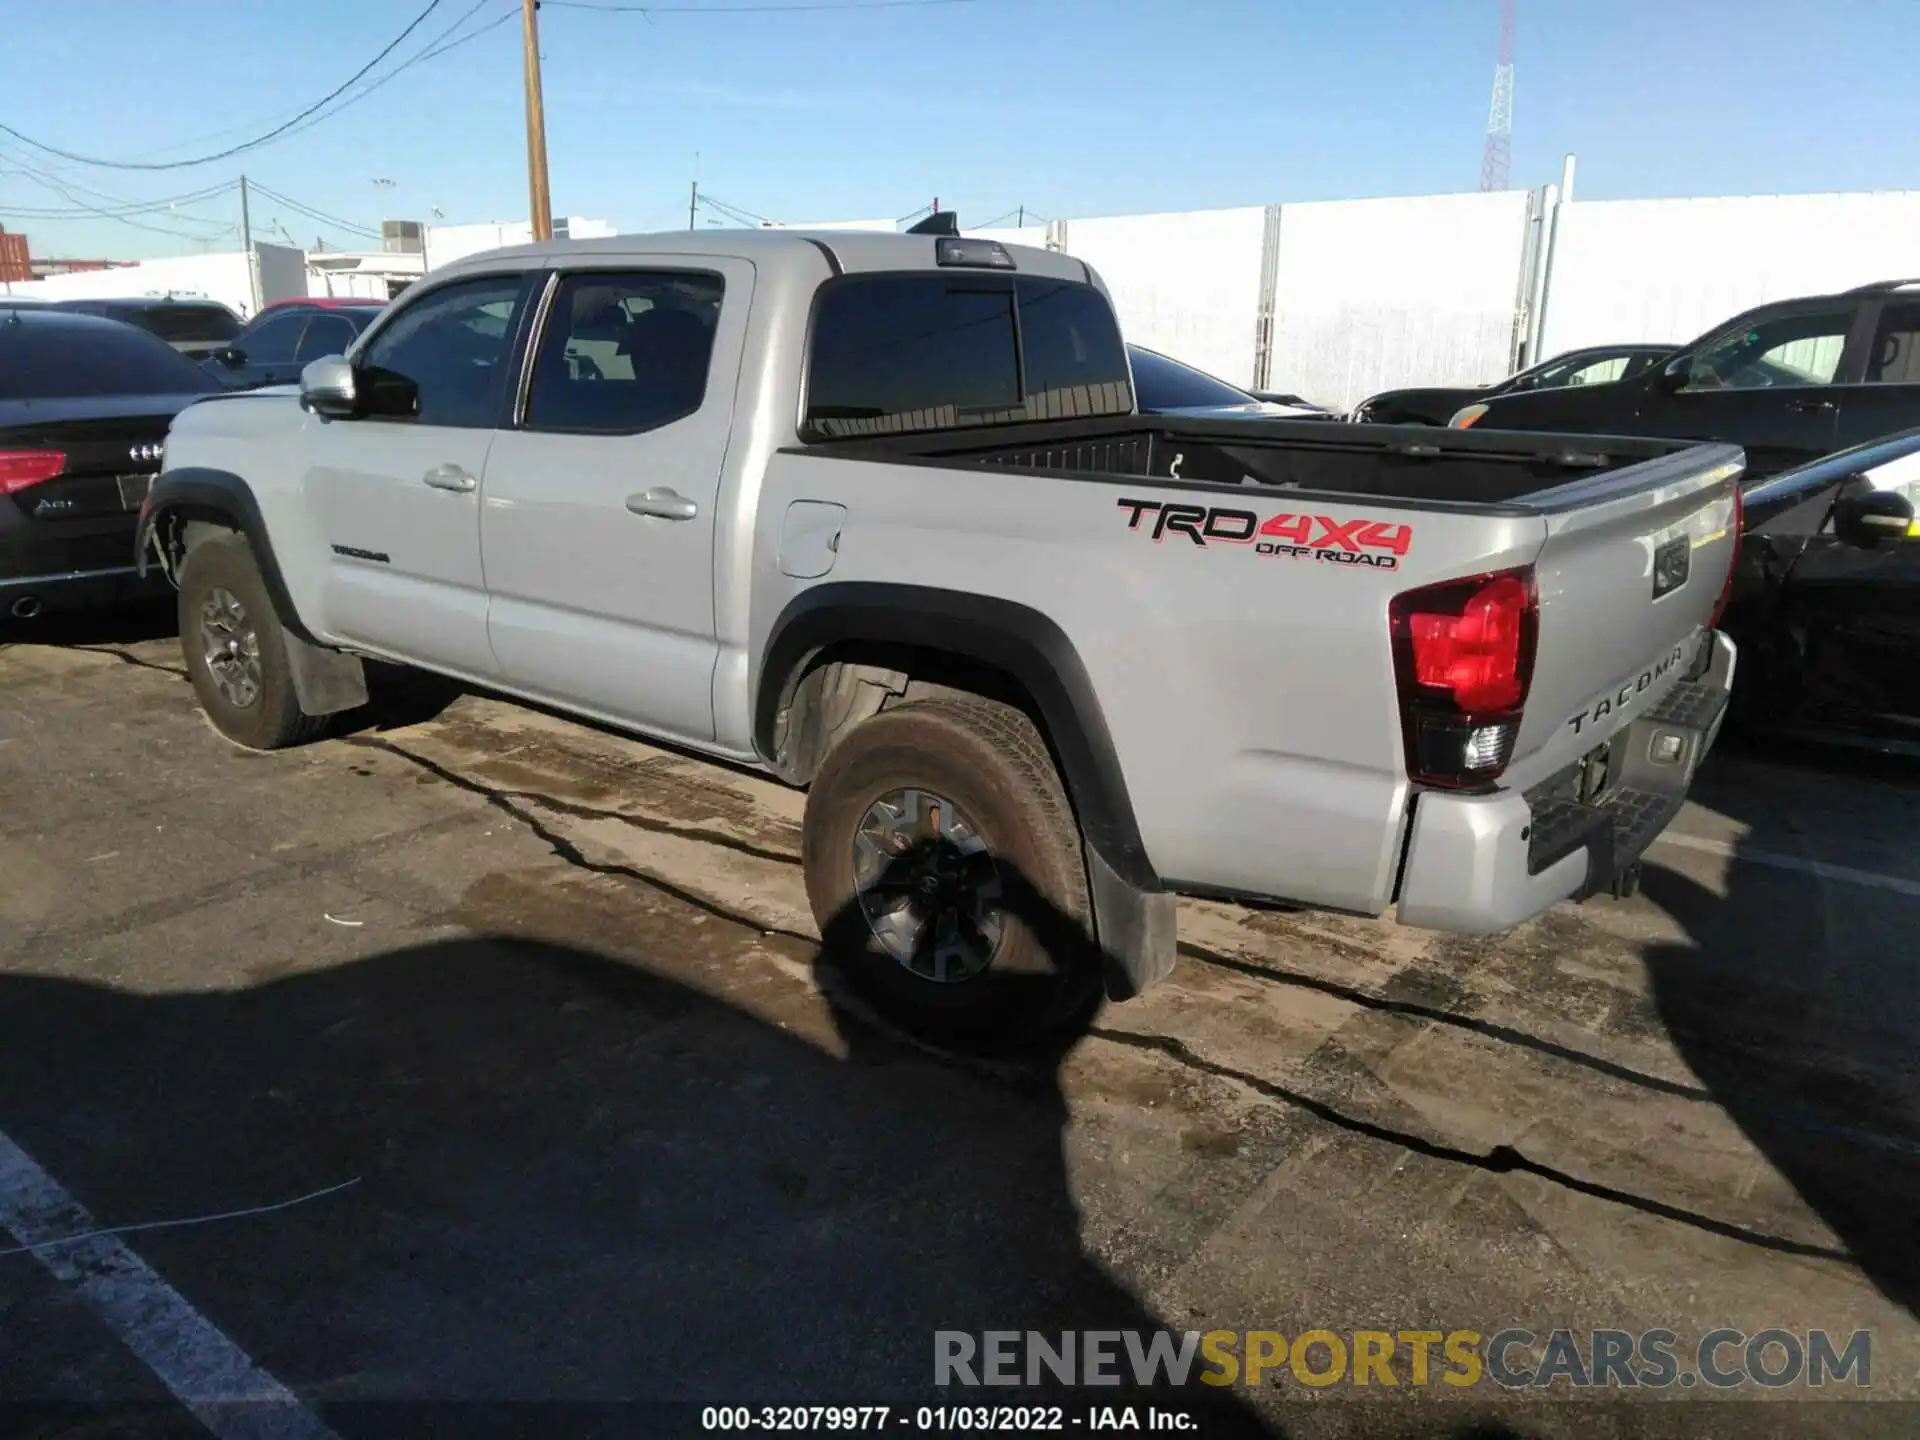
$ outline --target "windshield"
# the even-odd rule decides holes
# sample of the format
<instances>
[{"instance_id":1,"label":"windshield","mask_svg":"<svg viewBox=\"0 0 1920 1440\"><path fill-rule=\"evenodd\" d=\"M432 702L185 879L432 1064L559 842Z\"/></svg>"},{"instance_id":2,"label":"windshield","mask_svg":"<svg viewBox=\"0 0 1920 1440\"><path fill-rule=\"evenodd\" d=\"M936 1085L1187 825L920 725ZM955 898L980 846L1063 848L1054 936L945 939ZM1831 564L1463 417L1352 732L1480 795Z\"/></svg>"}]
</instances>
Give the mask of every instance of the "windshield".
<instances>
[{"instance_id":1,"label":"windshield","mask_svg":"<svg viewBox=\"0 0 1920 1440\"><path fill-rule=\"evenodd\" d=\"M1136 346L1129 347L1140 410L1148 412L1207 407L1244 406L1257 403L1254 397L1185 364Z\"/></svg>"},{"instance_id":2,"label":"windshield","mask_svg":"<svg viewBox=\"0 0 1920 1440\"><path fill-rule=\"evenodd\" d=\"M237 318L222 308L211 306L154 306L127 317L167 342L222 342L233 339L240 331L241 325Z\"/></svg>"},{"instance_id":3,"label":"windshield","mask_svg":"<svg viewBox=\"0 0 1920 1440\"><path fill-rule=\"evenodd\" d=\"M208 393L221 387L191 362L145 333L86 322L53 325L35 324L30 318L14 325L0 318L0 400L122 395Z\"/></svg>"}]
</instances>

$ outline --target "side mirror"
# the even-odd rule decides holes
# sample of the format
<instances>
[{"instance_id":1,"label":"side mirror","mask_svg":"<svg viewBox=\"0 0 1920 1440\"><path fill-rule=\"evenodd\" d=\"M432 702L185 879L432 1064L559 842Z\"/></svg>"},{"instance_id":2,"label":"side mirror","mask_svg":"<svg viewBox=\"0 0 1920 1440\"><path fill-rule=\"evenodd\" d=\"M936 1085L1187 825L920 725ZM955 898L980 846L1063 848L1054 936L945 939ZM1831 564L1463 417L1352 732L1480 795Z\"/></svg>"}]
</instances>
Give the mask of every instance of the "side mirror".
<instances>
[{"instance_id":1,"label":"side mirror","mask_svg":"<svg viewBox=\"0 0 1920 1440\"><path fill-rule=\"evenodd\" d=\"M234 369L243 368L248 362L245 352L238 347L226 346L214 351L212 358L222 365Z\"/></svg>"},{"instance_id":2,"label":"side mirror","mask_svg":"<svg viewBox=\"0 0 1920 1440\"><path fill-rule=\"evenodd\" d=\"M303 369L300 380L302 405L312 413L333 418L349 418L356 413L358 397L355 372L344 356L326 356L308 363Z\"/></svg>"},{"instance_id":3,"label":"side mirror","mask_svg":"<svg viewBox=\"0 0 1920 1440\"><path fill-rule=\"evenodd\" d=\"M1906 496L1896 491L1872 490L1844 495L1835 502L1832 519L1835 537L1843 543L1861 548L1873 548L1881 543L1906 538L1914 519L1914 505Z\"/></svg>"},{"instance_id":4,"label":"side mirror","mask_svg":"<svg viewBox=\"0 0 1920 1440\"><path fill-rule=\"evenodd\" d=\"M1540 383L1539 376L1524 375L1515 378L1510 384L1509 388L1513 391L1525 391L1538 388Z\"/></svg>"},{"instance_id":5,"label":"side mirror","mask_svg":"<svg viewBox=\"0 0 1920 1440\"><path fill-rule=\"evenodd\" d=\"M1683 388L1690 378L1692 363L1691 356L1682 355L1669 360L1658 373L1656 383L1659 389L1670 392Z\"/></svg>"}]
</instances>

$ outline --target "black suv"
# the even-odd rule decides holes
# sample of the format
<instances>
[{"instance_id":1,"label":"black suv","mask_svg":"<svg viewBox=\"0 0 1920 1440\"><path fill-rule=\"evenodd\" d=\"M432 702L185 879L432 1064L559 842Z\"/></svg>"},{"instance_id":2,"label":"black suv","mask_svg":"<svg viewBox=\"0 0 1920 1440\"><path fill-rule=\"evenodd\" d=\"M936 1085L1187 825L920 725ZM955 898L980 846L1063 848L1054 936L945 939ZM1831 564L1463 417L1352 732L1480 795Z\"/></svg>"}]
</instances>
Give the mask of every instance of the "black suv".
<instances>
[{"instance_id":1,"label":"black suv","mask_svg":"<svg viewBox=\"0 0 1920 1440\"><path fill-rule=\"evenodd\" d=\"M1507 394L1468 406L1453 417L1453 425L1494 429L1712 439L1738 443L1747 451L1749 478L1766 476L1828 453L1920 424L1920 281L1888 281L1833 295L1776 302L1747 311L1677 352L1671 359L1637 377L1606 385Z\"/></svg>"},{"instance_id":2,"label":"black suv","mask_svg":"<svg viewBox=\"0 0 1920 1440\"><path fill-rule=\"evenodd\" d=\"M198 360L230 342L241 330L241 321L229 308L214 301L173 297L131 297L121 298L63 300L54 302L55 307L119 321L149 331L190 359Z\"/></svg>"}]
</instances>

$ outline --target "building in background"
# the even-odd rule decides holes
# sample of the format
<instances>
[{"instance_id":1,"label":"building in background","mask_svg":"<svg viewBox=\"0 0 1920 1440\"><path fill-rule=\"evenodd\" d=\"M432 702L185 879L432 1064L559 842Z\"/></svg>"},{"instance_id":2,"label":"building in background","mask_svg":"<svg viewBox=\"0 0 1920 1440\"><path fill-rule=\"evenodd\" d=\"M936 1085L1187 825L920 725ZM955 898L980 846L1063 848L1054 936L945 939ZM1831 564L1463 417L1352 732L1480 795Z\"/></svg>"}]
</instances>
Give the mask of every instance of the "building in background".
<instances>
[{"instance_id":1,"label":"building in background","mask_svg":"<svg viewBox=\"0 0 1920 1440\"><path fill-rule=\"evenodd\" d=\"M459 225L438 225L426 227L422 240L426 269L431 270L469 255L504 247L532 243L531 221L517 221ZM555 239L580 239L609 237L617 232L609 222L578 217L555 217L553 224Z\"/></svg>"},{"instance_id":2,"label":"building in background","mask_svg":"<svg viewBox=\"0 0 1920 1440\"><path fill-rule=\"evenodd\" d=\"M384 302L396 297L425 272L425 255L419 251L382 250L378 252L317 251L306 254L307 294L316 297L349 297Z\"/></svg>"},{"instance_id":3,"label":"building in background","mask_svg":"<svg viewBox=\"0 0 1920 1440\"><path fill-rule=\"evenodd\" d=\"M13 295L47 300L171 297L214 300L248 319L261 305L280 299L303 298L310 293L305 250L260 242L251 253L239 251L164 258L66 271L12 286Z\"/></svg>"},{"instance_id":4,"label":"building in background","mask_svg":"<svg viewBox=\"0 0 1920 1440\"><path fill-rule=\"evenodd\" d=\"M0 283L26 282L33 278L28 240L24 234L6 231L0 227Z\"/></svg>"}]
</instances>

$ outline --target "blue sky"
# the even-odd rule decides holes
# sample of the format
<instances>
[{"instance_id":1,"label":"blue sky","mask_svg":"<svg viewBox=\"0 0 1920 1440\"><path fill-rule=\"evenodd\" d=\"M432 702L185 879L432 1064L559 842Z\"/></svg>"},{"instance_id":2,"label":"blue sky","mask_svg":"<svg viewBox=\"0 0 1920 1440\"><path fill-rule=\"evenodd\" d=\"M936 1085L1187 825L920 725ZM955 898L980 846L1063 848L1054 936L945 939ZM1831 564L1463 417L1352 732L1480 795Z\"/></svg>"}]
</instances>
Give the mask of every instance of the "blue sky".
<instances>
[{"instance_id":1,"label":"blue sky","mask_svg":"<svg viewBox=\"0 0 1920 1440\"><path fill-rule=\"evenodd\" d=\"M785 14L608 14L550 4L541 11L554 209L640 229L683 225L696 152L703 191L757 214L790 221L904 215L935 197L975 224L1016 208L1055 217L1476 189L1498 26L1497 0L981 0L921 8ZM1520 0L1513 179L1517 188L1556 178L1562 153L1577 152L1582 198L1920 187L1913 62L1920 49L1920 0ZM64 150L118 159L195 157L261 132L342 82L413 18L425 0L69 0L9 8L0 122ZM198 241L109 221L24 215L193 193L247 174L293 202L364 225L388 216L456 221L523 218L527 208L518 20L415 67L333 119L232 161L156 173L115 172L52 159L0 135L0 224L30 234L36 254L160 255L202 249ZM232 244L238 197L226 193L140 222ZM352 234L256 197L256 232L354 245ZM393 57L412 55L470 10L475 0L446 0ZM518 9L517 0L482 0L457 37Z\"/></svg>"}]
</instances>

